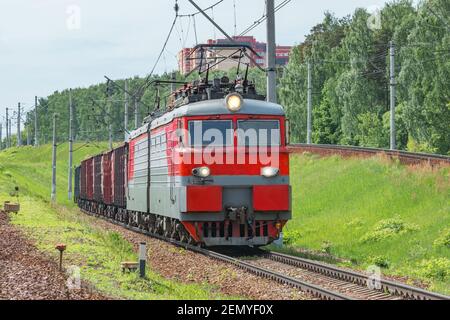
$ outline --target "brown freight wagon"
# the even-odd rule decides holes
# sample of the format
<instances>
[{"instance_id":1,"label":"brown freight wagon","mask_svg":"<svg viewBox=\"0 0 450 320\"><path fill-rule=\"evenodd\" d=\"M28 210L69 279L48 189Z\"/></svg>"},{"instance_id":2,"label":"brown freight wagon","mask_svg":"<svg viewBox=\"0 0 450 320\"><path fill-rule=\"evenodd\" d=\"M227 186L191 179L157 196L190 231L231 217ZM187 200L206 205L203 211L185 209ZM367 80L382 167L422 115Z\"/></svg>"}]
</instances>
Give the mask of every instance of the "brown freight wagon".
<instances>
[{"instance_id":1,"label":"brown freight wagon","mask_svg":"<svg viewBox=\"0 0 450 320\"><path fill-rule=\"evenodd\" d=\"M113 168L112 163L113 151L103 154L102 168L103 170L103 179L102 183L103 187L103 200L104 204L108 205L112 205L113 203L113 191L112 172Z\"/></svg>"},{"instance_id":2,"label":"brown freight wagon","mask_svg":"<svg viewBox=\"0 0 450 320\"><path fill-rule=\"evenodd\" d=\"M94 190L94 164L94 160L95 159L91 158L85 161L86 168L86 199L89 200L93 200Z\"/></svg>"},{"instance_id":3,"label":"brown freight wagon","mask_svg":"<svg viewBox=\"0 0 450 320\"><path fill-rule=\"evenodd\" d=\"M113 151L113 195L114 205L121 208L125 208L127 203L126 198L126 166L128 145L126 144L120 147L119 147Z\"/></svg>"},{"instance_id":4,"label":"brown freight wagon","mask_svg":"<svg viewBox=\"0 0 450 320\"><path fill-rule=\"evenodd\" d=\"M87 195L86 184L87 186L86 179L86 169L87 163L88 162L84 161L81 163L80 176L80 199L84 199L83 200L87 199Z\"/></svg>"},{"instance_id":5,"label":"brown freight wagon","mask_svg":"<svg viewBox=\"0 0 450 320\"><path fill-rule=\"evenodd\" d=\"M102 155L98 155L93 158L94 174L93 173L94 179L93 177L94 187L94 199L97 203L101 203L103 202L102 181L102 160L103 156Z\"/></svg>"}]
</instances>

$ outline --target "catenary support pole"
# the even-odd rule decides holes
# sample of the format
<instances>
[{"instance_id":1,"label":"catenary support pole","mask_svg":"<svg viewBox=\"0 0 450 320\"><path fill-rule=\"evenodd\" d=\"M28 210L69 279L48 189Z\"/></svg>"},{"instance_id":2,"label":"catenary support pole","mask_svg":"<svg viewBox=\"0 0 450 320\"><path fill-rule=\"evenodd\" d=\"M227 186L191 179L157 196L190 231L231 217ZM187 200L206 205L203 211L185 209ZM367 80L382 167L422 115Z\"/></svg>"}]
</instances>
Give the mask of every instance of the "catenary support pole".
<instances>
[{"instance_id":1,"label":"catenary support pole","mask_svg":"<svg viewBox=\"0 0 450 320\"><path fill-rule=\"evenodd\" d=\"M38 98L39 97L35 96L35 104L34 121L34 145L35 147L39 146L38 135Z\"/></svg>"},{"instance_id":2,"label":"catenary support pole","mask_svg":"<svg viewBox=\"0 0 450 320\"><path fill-rule=\"evenodd\" d=\"M395 67L395 45L393 41L390 42L390 150L397 150L396 141L396 125L395 120L396 98L396 90Z\"/></svg>"},{"instance_id":3,"label":"catenary support pole","mask_svg":"<svg viewBox=\"0 0 450 320\"><path fill-rule=\"evenodd\" d=\"M277 76L276 69L276 47L275 24L275 9L274 0L266 0L267 28L267 54L266 58L267 64L267 102L277 103L276 81Z\"/></svg>"},{"instance_id":4,"label":"catenary support pole","mask_svg":"<svg viewBox=\"0 0 450 320\"><path fill-rule=\"evenodd\" d=\"M134 111L135 124L135 128L136 130L139 126L139 102L137 98L134 98L134 106L135 110Z\"/></svg>"},{"instance_id":5,"label":"catenary support pole","mask_svg":"<svg viewBox=\"0 0 450 320\"><path fill-rule=\"evenodd\" d=\"M176 81L177 80L176 75L177 75L176 72L172 72L171 76L171 80L174 81ZM171 85L171 93L174 93L176 90L176 85L177 84L173 83Z\"/></svg>"},{"instance_id":6,"label":"catenary support pole","mask_svg":"<svg viewBox=\"0 0 450 320\"><path fill-rule=\"evenodd\" d=\"M113 148L113 134L112 115L112 99L110 95L109 94L107 104L108 102L108 110L107 108L109 123L109 149L112 150Z\"/></svg>"},{"instance_id":7,"label":"catenary support pole","mask_svg":"<svg viewBox=\"0 0 450 320\"><path fill-rule=\"evenodd\" d=\"M311 62L308 62L308 78L307 99L307 144L311 144L312 142L312 92L313 88L312 81L312 66Z\"/></svg>"},{"instance_id":8,"label":"catenary support pole","mask_svg":"<svg viewBox=\"0 0 450 320\"><path fill-rule=\"evenodd\" d=\"M26 127L27 139L27 146L31 145L31 140L30 131L30 127L29 123Z\"/></svg>"},{"instance_id":9,"label":"catenary support pole","mask_svg":"<svg viewBox=\"0 0 450 320\"><path fill-rule=\"evenodd\" d=\"M125 94L124 113L124 141L127 142L129 138L128 127L129 117L128 90L128 80L125 80Z\"/></svg>"},{"instance_id":10,"label":"catenary support pole","mask_svg":"<svg viewBox=\"0 0 450 320\"><path fill-rule=\"evenodd\" d=\"M53 116L53 138L52 159L52 179L51 198L52 202L56 202L56 151L57 147L56 130L57 119L57 115L56 112Z\"/></svg>"},{"instance_id":11,"label":"catenary support pole","mask_svg":"<svg viewBox=\"0 0 450 320\"><path fill-rule=\"evenodd\" d=\"M74 138L73 125L73 120L74 114L73 109L72 90L70 90L69 93L69 154L68 175L68 199L71 200L72 198L72 184L73 186L72 180L73 168L72 170L73 164L73 142Z\"/></svg>"},{"instance_id":12,"label":"catenary support pole","mask_svg":"<svg viewBox=\"0 0 450 320\"><path fill-rule=\"evenodd\" d=\"M9 129L9 108L6 108L6 148L10 148L10 144Z\"/></svg>"},{"instance_id":13,"label":"catenary support pole","mask_svg":"<svg viewBox=\"0 0 450 320\"><path fill-rule=\"evenodd\" d=\"M18 107L17 122L17 145L18 147L22 146L21 131L21 103L18 103Z\"/></svg>"}]
</instances>

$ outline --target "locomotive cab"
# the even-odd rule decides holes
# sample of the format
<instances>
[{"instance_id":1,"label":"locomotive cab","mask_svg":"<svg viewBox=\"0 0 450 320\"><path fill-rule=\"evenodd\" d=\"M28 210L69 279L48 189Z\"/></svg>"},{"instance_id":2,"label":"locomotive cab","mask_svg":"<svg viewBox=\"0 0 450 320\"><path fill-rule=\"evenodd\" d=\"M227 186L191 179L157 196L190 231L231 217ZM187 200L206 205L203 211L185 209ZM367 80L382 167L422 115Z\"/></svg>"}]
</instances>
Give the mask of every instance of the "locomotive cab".
<instances>
[{"instance_id":1,"label":"locomotive cab","mask_svg":"<svg viewBox=\"0 0 450 320\"><path fill-rule=\"evenodd\" d=\"M289 184L289 156L286 146L286 120L281 106L252 99L245 99L236 94L242 105L238 110L228 108L227 99L201 102L191 106L189 111L181 120L184 134L177 152L180 172L184 179L186 206L182 211L180 220L195 240L208 246L246 245L260 246L268 244L277 239L284 225L291 217L291 190Z\"/></svg>"}]
</instances>

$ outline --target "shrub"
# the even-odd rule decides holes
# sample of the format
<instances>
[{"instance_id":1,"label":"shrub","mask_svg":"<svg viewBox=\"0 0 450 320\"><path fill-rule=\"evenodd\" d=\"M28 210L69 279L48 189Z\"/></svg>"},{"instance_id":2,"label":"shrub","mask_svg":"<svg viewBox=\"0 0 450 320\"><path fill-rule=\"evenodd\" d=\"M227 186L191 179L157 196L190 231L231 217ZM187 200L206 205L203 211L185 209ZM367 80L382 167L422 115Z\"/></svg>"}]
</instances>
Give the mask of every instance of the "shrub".
<instances>
[{"instance_id":1,"label":"shrub","mask_svg":"<svg viewBox=\"0 0 450 320\"><path fill-rule=\"evenodd\" d=\"M450 228L446 228L441 234L434 242L434 246L437 247L443 247L450 248Z\"/></svg>"},{"instance_id":2,"label":"shrub","mask_svg":"<svg viewBox=\"0 0 450 320\"><path fill-rule=\"evenodd\" d=\"M418 230L417 226L412 224L408 224L402 221L399 217L395 217L390 219L382 220L377 223L371 232L367 233L360 239L362 243L373 242L377 242L391 237L409 232Z\"/></svg>"},{"instance_id":3,"label":"shrub","mask_svg":"<svg viewBox=\"0 0 450 320\"><path fill-rule=\"evenodd\" d=\"M364 224L363 220L359 218L356 218L350 221L351 222L346 223L346 227L351 228L357 228L363 226Z\"/></svg>"},{"instance_id":4,"label":"shrub","mask_svg":"<svg viewBox=\"0 0 450 320\"><path fill-rule=\"evenodd\" d=\"M419 263L418 275L423 278L444 281L448 280L450 273L450 260L446 258L434 258L436 259L424 260Z\"/></svg>"},{"instance_id":5,"label":"shrub","mask_svg":"<svg viewBox=\"0 0 450 320\"><path fill-rule=\"evenodd\" d=\"M293 230L291 231L285 231L283 234L283 241L284 245L292 245L298 241L302 236L299 230Z\"/></svg>"},{"instance_id":6,"label":"shrub","mask_svg":"<svg viewBox=\"0 0 450 320\"><path fill-rule=\"evenodd\" d=\"M330 241L325 241L322 243L321 250L323 252L329 254L331 254L332 249L333 245Z\"/></svg>"},{"instance_id":7,"label":"shrub","mask_svg":"<svg viewBox=\"0 0 450 320\"><path fill-rule=\"evenodd\" d=\"M386 257L382 256L375 256L369 258L369 263L377 266L381 268L389 269L390 263L388 259Z\"/></svg>"}]
</instances>

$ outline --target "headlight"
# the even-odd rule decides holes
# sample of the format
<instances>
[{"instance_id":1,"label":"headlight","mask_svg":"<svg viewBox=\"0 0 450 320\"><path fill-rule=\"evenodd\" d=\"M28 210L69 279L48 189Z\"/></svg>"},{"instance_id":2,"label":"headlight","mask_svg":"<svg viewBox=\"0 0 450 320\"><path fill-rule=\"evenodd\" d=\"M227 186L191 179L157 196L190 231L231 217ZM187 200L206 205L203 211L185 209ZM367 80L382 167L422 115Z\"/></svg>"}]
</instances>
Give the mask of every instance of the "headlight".
<instances>
[{"instance_id":1,"label":"headlight","mask_svg":"<svg viewBox=\"0 0 450 320\"><path fill-rule=\"evenodd\" d=\"M267 178L271 178L277 176L279 173L279 169L277 168L270 167L266 167L261 170L261 175Z\"/></svg>"},{"instance_id":2,"label":"headlight","mask_svg":"<svg viewBox=\"0 0 450 320\"><path fill-rule=\"evenodd\" d=\"M196 168L192 170L192 174L197 177L204 178L205 178L209 177L211 173L209 168L207 167L199 167L201 168Z\"/></svg>"},{"instance_id":3,"label":"headlight","mask_svg":"<svg viewBox=\"0 0 450 320\"><path fill-rule=\"evenodd\" d=\"M242 96L240 94L236 93L230 93L225 99L226 105L229 111L233 112L237 112L242 108L243 100Z\"/></svg>"}]
</instances>

